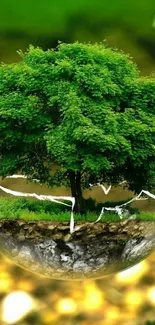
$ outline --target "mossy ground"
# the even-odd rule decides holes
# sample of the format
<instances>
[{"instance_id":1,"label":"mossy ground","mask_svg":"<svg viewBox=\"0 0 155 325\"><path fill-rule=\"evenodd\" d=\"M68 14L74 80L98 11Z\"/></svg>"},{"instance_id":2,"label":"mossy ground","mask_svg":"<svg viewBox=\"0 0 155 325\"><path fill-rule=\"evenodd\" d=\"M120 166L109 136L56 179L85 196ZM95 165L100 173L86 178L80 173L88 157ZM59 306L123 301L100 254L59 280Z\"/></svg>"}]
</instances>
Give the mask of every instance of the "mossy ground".
<instances>
[{"instance_id":1,"label":"mossy ground","mask_svg":"<svg viewBox=\"0 0 155 325\"><path fill-rule=\"evenodd\" d=\"M2 197L0 200L0 219L14 219L35 220L54 221L67 222L70 220L71 208L69 208L64 205L60 205L52 202L46 201L37 201L25 198L20 198ZM75 221L89 221L91 222L96 221L99 215L99 212L90 211L88 210L84 215L74 214ZM151 221L155 220L155 213L146 212L141 212L133 215L136 220L147 221ZM119 216L115 213L106 213L102 217L101 221L106 222L110 221L111 222L116 222L120 221ZM123 220L129 218L124 216Z\"/></svg>"}]
</instances>

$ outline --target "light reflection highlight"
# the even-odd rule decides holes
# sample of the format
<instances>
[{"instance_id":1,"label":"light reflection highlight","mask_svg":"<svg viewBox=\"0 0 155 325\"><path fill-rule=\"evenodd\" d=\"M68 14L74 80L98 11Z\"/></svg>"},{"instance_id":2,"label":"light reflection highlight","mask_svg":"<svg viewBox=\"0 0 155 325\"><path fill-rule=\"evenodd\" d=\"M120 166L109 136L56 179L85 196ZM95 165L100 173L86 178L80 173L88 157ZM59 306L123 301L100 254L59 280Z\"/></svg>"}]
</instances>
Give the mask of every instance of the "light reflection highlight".
<instances>
[{"instance_id":1,"label":"light reflection highlight","mask_svg":"<svg viewBox=\"0 0 155 325\"><path fill-rule=\"evenodd\" d=\"M31 296L23 291L16 291L11 293L5 297L2 303L2 321L8 324L13 324L20 320L22 318L28 313L35 307L35 303L33 298L31 298Z\"/></svg>"}]
</instances>

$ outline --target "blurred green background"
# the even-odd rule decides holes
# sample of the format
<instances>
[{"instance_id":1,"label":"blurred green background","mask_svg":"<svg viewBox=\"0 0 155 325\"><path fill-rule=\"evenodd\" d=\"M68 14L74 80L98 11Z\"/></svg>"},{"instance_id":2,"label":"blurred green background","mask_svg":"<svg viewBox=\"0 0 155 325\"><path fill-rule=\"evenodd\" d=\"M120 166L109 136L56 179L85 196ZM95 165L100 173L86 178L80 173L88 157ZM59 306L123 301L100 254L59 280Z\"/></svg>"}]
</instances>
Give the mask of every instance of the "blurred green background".
<instances>
[{"instance_id":1,"label":"blurred green background","mask_svg":"<svg viewBox=\"0 0 155 325\"><path fill-rule=\"evenodd\" d=\"M4 0L1 3L0 16L0 61L8 63L19 60L16 50L20 49L25 50L29 44L41 46L45 49L57 46L58 39L65 42L81 41L84 42L99 42L106 39L109 46L121 49L125 52L129 52L136 62L143 75L148 74L154 69L155 65L155 0L132 0L128 1L120 0L113 0L109 1L105 0L75 0L77 1L65 0L52 1L50 0L39 1L34 0L20 1Z\"/></svg>"}]
</instances>

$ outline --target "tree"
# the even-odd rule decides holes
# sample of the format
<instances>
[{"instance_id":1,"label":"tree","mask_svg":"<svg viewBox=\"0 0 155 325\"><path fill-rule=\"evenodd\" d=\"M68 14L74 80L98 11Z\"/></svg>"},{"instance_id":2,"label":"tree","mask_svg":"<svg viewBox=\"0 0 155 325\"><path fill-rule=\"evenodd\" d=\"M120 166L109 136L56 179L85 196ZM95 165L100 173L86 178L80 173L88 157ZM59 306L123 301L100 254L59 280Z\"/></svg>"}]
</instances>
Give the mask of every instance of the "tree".
<instances>
[{"instance_id":1,"label":"tree","mask_svg":"<svg viewBox=\"0 0 155 325\"><path fill-rule=\"evenodd\" d=\"M19 52L22 59L20 63L8 65L2 64L0 70L0 176L5 177L19 171L27 175L29 179L38 178L41 183L46 183L50 186L57 185L70 186L72 195L76 198L75 212L84 212L82 189L89 187L89 183L105 182L114 185L125 179L128 183L129 188L137 192L143 188L151 190L155 185L155 120L154 116L155 100L155 81L154 77L146 79L139 77L139 71L129 56L109 48L102 44L81 44L77 42L73 44L59 44L57 48L46 51L30 46L26 53ZM56 163L57 168L53 172L53 167Z\"/></svg>"}]
</instances>

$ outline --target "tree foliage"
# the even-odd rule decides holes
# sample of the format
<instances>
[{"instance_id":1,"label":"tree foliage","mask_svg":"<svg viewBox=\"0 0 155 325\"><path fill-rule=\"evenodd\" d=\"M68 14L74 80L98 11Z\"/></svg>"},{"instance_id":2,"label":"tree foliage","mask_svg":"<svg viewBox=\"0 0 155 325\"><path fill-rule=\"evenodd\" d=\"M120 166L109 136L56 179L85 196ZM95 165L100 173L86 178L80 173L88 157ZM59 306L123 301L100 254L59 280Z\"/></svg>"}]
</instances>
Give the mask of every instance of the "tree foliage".
<instances>
[{"instance_id":1,"label":"tree foliage","mask_svg":"<svg viewBox=\"0 0 155 325\"><path fill-rule=\"evenodd\" d=\"M148 189L154 188L155 182L155 78L140 78L138 69L129 56L100 44L81 44L77 42L73 44L64 44L60 43L58 47L47 51L31 46L26 53L19 52L23 62L0 66L0 174L3 178L20 170L30 178L38 178L41 182L50 185L67 185L71 187L72 193L79 201L77 210L82 210L82 188L88 187L89 183L106 182L115 185L124 179L128 181L129 188L137 192L143 188ZM53 173L53 165L58 166Z\"/></svg>"}]
</instances>

